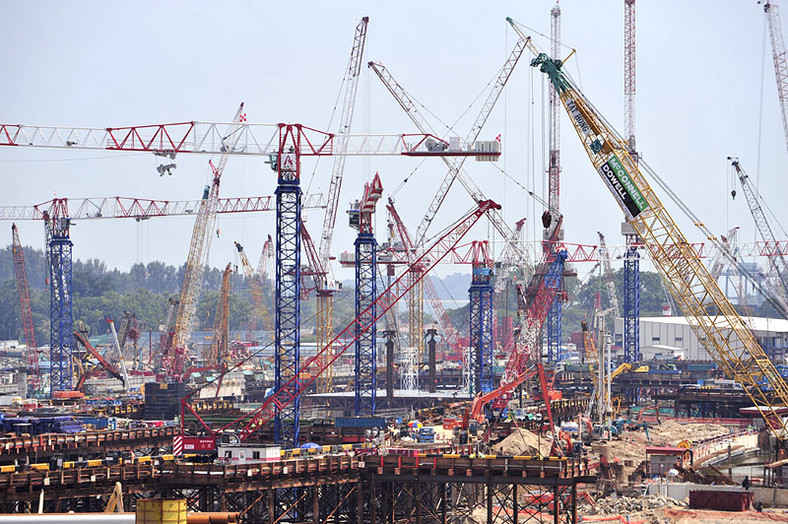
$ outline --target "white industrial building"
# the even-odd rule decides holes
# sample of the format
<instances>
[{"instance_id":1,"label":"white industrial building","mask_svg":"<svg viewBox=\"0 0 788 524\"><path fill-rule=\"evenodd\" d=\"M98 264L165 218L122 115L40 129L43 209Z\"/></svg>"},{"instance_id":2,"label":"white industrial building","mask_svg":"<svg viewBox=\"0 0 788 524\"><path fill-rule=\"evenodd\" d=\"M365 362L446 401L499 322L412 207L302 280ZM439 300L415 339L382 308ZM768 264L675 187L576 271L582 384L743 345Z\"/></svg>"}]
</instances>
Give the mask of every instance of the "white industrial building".
<instances>
[{"instance_id":1,"label":"white industrial building","mask_svg":"<svg viewBox=\"0 0 788 524\"><path fill-rule=\"evenodd\" d=\"M685 317L681 316L661 316L659 317L641 317L639 324L639 332L641 360L661 359L666 360L674 359L691 360L712 360L701 344ZM788 320L762 317L741 317L758 339L759 343L775 364L787 363L786 358L788 347ZM615 331L613 345L613 357L623 356L623 319L619 318L615 322Z\"/></svg>"}]
</instances>

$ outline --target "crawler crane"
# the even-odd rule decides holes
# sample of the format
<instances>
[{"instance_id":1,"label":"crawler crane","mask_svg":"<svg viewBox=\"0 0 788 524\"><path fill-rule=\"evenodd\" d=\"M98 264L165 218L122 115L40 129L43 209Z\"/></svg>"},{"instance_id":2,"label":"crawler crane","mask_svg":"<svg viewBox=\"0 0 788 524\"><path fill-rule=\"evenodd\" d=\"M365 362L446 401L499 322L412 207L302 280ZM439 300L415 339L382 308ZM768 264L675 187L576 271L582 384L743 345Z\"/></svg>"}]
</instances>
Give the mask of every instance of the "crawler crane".
<instances>
[{"instance_id":1,"label":"crawler crane","mask_svg":"<svg viewBox=\"0 0 788 524\"><path fill-rule=\"evenodd\" d=\"M726 376L735 379L743 388L776 436L782 440L787 436L786 428L777 406L788 406L788 387L745 323L732 306L641 172L644 162L636 163L630 155L628 144L593 107L562 69L563 61L540 52L531 64L547 75L556 90L574 128L592 163L613 195L648 251L654 264L702 345ZM715 236L698 221L699 225L712 243L719 243ZM658 175L648 171L656 179Z\"/></svg>"}]
</instances>

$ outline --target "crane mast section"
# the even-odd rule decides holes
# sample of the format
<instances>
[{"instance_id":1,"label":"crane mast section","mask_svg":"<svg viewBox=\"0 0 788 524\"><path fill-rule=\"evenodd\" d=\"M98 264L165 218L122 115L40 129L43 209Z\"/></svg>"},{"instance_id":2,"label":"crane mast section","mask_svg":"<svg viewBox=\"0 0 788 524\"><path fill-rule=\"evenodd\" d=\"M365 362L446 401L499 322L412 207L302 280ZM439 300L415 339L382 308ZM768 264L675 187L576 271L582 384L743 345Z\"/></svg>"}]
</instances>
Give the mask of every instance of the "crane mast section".
<instances>
[{"instance_id":1,"label":"crane mast section","mask_svg":"<svg viewBox=\"0 0 788 524\"><path fill-rule=\"evenodd\" d=\"M766 14L772 48L774 67L782 119L786 141L786 145L788 148L788 63L779 14L778 6L771 3L767 0L764 6L764 10Z\"/></svg>"},{"instance_id":2,"label":"crane mast section","mask_svg":"<svg viewBox=\"0 0 788 524\"><path fill-rule=\"evenodd\" d=\"M629 154L627 144L607 125L561 70L560 63L552 60L543 53L531 62L550 78L590 159L649 251L660 276L666 281L672 294L704 348L725 374L739 382L777 437L785 433L785 424L775 406L788 404L788 387L749 329L720 289Z\"/></svg>"},{"instance_id":3,"label":"crane mast section","mask_svg":"<svg viewBox=\"0 0 788 524\"><path fill-rule=\"evenodd\" d=\"M636 84L636 73L635 0L624 0L624 23L625 27L624 58L624 83L625 105L625 133L627 138L630 153L636 152L635 133L635 106Z\"/></svg>"},{"instance_id":4,"label":"crane mast section","mask_svg":"<svg viewBox=\"0 0 788 524\"><path fill-rule=\"evenodd\" d=\"M560 122L559 114L560 104L555 88L551 85L549 89L550 122L549 133L549 154L548 177L548 208L552 216L557 216L560 211ZM561 38L561 11L558 3L550 10L551 18L551 50L552 56L560 56Z\"/></svg>"},{"instance_id":5,"label":"crane mast section","mask_svg":"<svg viewBox=\"0 0 788 524\"><path fill-rule=\"evenodd\" d=\"M337 152L344 152L347 148L347 137L350 132L351 128L367 33L368 17L364 17L356 27L352 49L345 79L346 90L342 108L339 131L337 138ZM334 287L332 269L330 263L330 250L337 213L346 157L343 153L335 156L331 180L328 193L328 205L325 212L319 252L322 264L328 273L327 279Z\"/></svg>"}]
</instances>

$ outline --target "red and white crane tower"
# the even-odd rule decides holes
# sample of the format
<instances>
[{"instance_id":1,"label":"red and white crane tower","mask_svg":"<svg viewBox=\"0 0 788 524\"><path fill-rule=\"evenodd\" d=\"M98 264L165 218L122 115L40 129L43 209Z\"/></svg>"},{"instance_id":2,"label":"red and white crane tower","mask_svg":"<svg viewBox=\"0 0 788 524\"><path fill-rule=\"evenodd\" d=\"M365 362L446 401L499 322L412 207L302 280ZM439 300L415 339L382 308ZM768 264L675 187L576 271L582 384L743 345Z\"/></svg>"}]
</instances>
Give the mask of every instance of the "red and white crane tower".
<instances>
[{"instance_id":1,"label":"red and white crane tower","mask_svg":"<svg viewBox=\"0 0 788 524\"><path fill-rule=\"evenodd\" d=\"M550 86L549 91L550 122L549 129L549 154L548 177L548 208L552 217L557 217L560 213L559 197L560 193L560 110L561 104L554 87ZM557 1L550 12L551 18L551 56L557 57L561 55L561 11Z\"/></svg>"},{"instance_id":2,"label":"red and white crane tower","mask_svg":"<svg viewBox=\"0 0 788 524\"><path fill-rule=\"evenodd\" d=\"M636 161L635 117L636 72L635 5L635 0L624 0L624 84L625 106L625 133L630 153ZM560 56L554 53L553 56Z\"/></svg>"}]
</instances>

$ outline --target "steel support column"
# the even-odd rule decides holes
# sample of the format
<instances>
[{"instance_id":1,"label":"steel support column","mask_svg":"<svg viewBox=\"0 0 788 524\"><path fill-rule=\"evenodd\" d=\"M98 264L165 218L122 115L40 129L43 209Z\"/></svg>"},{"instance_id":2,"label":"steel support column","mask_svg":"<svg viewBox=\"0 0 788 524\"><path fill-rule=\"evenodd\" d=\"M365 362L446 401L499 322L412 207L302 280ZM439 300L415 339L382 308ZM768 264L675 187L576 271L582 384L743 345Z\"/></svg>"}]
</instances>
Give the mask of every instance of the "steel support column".
<instances>
[{"instance_id":1,"label":"steel support column","mask_svg":"<svg viewBox=\"0 0 788 524\"><path fill-rule=\"evenodd\" d=\"M275 378L274 389L278 390L300 372L300 330L301 270L300 255L301 189L295 173L282 170L280 174L279 183L276 192L277 205L276 232L275 333ZM300 398L296 398L292 403L277 411L274 421L274 438L277 443L295 447L299 447L299 418Z\"/></svg>"},{"instance_id":2,"label":"steel support column","mask_svg":"<svg viewBox=\"0 0 788 524\"><path fill-rule=\"evenodd\" d=\"M625 254L624 261L624 321L623 338L624 362L636 362L640 360L639 330L640 308L640 280L639 267L640 257L635 246L629 246Z\"/></svg>"},{"instance_id":3,"label":"steel support column","mask_svg":"<svg viewBox=\"0 0 788 524\"><path fill-rule=\"evenodd\" d=\"M355 361L355 415L374 414L376 407L376 308L375 304L376 294L376 249L377 245L373 233L359 233L355 242L355 257L356 283L355 294L355 312L358 319L356 324Z\"/></svg>"},{"instance_id":4,"label":"steel support column","mask_svg":"<svg viewBox=\"0 0 788 524\"><path fill-rule=\"evenodd\" d=\"M50 382L50 394L60 391L72 390L73 370L72 350L73 346L72 283L72 244L70 240L68 218L63 218L53 228L51 240L48 247L50 255L50 319L51 323L50 356L51 367Z\"/></svg>"}]
</instances>

